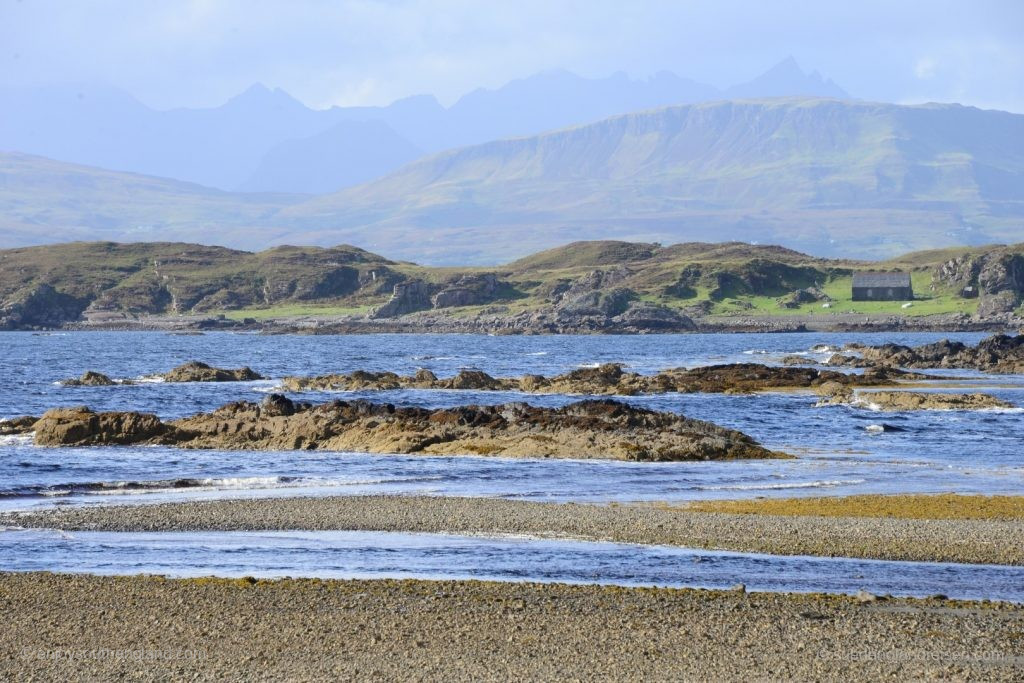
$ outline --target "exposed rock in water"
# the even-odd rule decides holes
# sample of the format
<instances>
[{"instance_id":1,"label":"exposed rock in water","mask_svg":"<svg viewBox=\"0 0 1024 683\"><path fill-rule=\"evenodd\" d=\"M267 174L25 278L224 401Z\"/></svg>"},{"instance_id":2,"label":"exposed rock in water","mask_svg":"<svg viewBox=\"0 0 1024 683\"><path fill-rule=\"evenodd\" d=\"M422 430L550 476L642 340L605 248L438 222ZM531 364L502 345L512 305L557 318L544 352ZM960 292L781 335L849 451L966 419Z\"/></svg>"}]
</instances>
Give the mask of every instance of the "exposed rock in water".
<instances>
[{"instance_id":1,"label":"exposed rock in water","mask_svg":"<svg viewBox=\"0 0 1024 683\"><path fill-rule=\"evenodd\" d=\"M216 368L198 361L189 361L160 376L165 382L223 382L259 380L266 378L247 367L243 367L239 369L228 369Z\"/></svg>"},{"instance_id":2,"label":"exposed rock in water","mask_svg":"<svg viewBox=\"0 0 1024 683\"><path fill-rule=\"evenodd\" d=\"M835 383L826 383L815 390L822 398L817 405L847 405L885 411L944 410L973 410L1015 407L1011 403L987 394L979 393L963 393L959 394L897 391L875 391L856 393L849 387Z\"/></svg>"},{"instance_id":3,"label":"exposed rock in water","mask_svg":"<svg viewBox=\"0 0 1024 683\"><path fill-rule=\"evenodd\" d=\"M0 420L0 436L27 434L32 432L35 424L39 418L35 416L21 416L8 419Z\"/></svg>"},{"instance_id":4,"label":"exposed rock in water","mask_svg":"<svg viewBox=\"0 0 1024 683\"><path fill-rule=\"evenodd\" d=\"M1024 373L1024 336L995 335L981 341L976 347L970 347L962 343L945 340L915 347L892 344L870 347L854 344L848 345L843 349L857 351L860 355L834 354L827 364L857 367L886 366L913 368L944 368L975 369L988 372L1015 374Z\"/></svg>"},{"instance_id":5,"label":"exposed rock in water","mask_svg":"<svg viewBox=\"0 0 1024 683\"><path fill-rule=\"evenodd\" d=\"M170 431L156 415L134 412L111 412L95 413L85 406L68 408L58 408L47 411L33 426L36 445L61 446L74 446L141 443L157 439Z\"/></svg>"},{"instance_id":6,"label":"exposed rock in water","mask_svg":"<svg viewBox=\"0 0 1024 683\"><path fill-rule=\"evenodd\" d=\"M593 368L581 368L553 377L531 374L516 378L495 378L479 370L462 370L454 377L440 380L431 372L422 370L413 376L402 376L389 372L374 373L365 371L309 377L288 377L283 380L283 388L289 391L325 390L347 391L409 388L490 390L597 395L627 395L681 392L742 393L781 388L811 388L826 382L863 386L892 385L897 379L923 379L927 376L888 367L874 368L859 375L806 367L781 367L750 363L707 366L690 369L670 369L651 376L625 372L621 364L609 363Z\"/></svg>"},{"instance_id":7,"label":"exposed rock in water","mask_svg":"<svg viewBox=\"0 0 1024 683\"><path fill-rule=\"evenodd\" d=\"M230 403L214 411L164 423L152 415L129 412L95 413L84 407L50 410L34 424L36 444L51 446L117 444L160 444L191 448L262 450L320 449L382 453L559 457L656 461L776 458L790 457L764 448L741 432L667 412L656 412L609 400L582 401L559 408L534 407L521 403L441 409L404 408L361 401L338 401L316 406L294 403L282 396L270 396L261 404L242 402Z\"/></svg>"},{"instance_id":8,"label":"exposed rock in water","mask_svg":"<svg viewBox=\"0 0 1024 683\"><path fill-rule=\"evenodd\" d=\"M108 376L102 373L91 371L87 371L79 378L74 378L63 380L60 383L65 386L110 386L116 383Z\"/></svg>"}]
</instances>

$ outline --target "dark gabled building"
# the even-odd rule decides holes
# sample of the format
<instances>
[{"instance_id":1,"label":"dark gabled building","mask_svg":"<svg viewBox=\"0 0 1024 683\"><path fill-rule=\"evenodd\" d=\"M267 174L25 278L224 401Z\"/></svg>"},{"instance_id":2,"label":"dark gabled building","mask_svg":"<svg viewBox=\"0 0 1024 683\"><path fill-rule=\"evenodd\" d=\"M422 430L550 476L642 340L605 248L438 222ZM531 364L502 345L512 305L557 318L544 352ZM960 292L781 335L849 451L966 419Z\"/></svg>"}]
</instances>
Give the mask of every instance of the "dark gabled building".
<instances>
[{"instance_id":1,"label":"dark gabled building","mask_svg":"<svg viewBox=\"0 0 1024 683\"><path fill-rule=\"evenodd\" d=\"M857 272L853 274L852 301L909 301L914 299L910 274L901 272Z\"/></svg>"}]
</instances>

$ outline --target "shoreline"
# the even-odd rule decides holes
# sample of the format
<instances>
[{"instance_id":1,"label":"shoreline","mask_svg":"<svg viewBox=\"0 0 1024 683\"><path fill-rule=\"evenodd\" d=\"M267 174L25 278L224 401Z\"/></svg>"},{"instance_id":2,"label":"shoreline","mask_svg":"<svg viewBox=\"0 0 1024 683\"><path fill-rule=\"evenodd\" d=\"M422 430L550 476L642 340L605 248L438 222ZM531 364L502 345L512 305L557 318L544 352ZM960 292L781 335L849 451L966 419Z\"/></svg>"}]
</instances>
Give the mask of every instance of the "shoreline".
<instances>
[{"instance_id":1,"label":"shoreline","mask_svg":"<svg viewBox=\"0 0 1024 683\"><path fill-rule=\"evenodd\" d=\"M207 531L328 530L425 532L460 534L527 534L542 537L690 547L694 548L787 555L1024 566L1024 520L922 519L772 515L705 512L652 504L608 505L515 501L500 499L382 495L290 498L263 498L51 509L41 511L0 514L0 524L30 528L54 528L72 531Z\"/></svg>"},{"instance_id":2,"label":"shoreline","mask_svg":"<svg viewBox=\"0 0 1024 683\"><path fill-rule=\"evenodd\" d=\"M929 678L1019 680L1024 664L1018 638L1024 627L1024 607L1010 604L898 598L865 603L843 596L466 581L380 580L236 580L0 573L0 594L7 628L0 630L0 678L67 680L83 678L161 680L254 678L270 680L379 679L458 680L506 680L524 675L540 680L764 679Z\"/></svg>"},{"instance_id":3,"label":"shoreline","mask_svg":"<svg viewBox=\"0 0 1024 683\"><path fill-rule=\"evenodd\" d=\"M693 325L645 329L614 325L594 326L584 325L553 328L544 326L520 325L517 320L498 317L485 319L438 316L426 319L408 318L374 319L308 316L251 321L191 316L171 317L154 316L145 318L98 322L78 321L51 328L24 328L18 331L144 331L189 332L222 331L273 334L350 335L373 334L476 334L522 336L682 334L813 333L852 333L909 332L932 333L982 332L995 333L1024 329L1024 318L1010 317L979 319L956 314L938 314L930 316L904 316L856 314L835 314L812 316L724 316L716 318L692 318Z\"/></svg>"}]
</instances>

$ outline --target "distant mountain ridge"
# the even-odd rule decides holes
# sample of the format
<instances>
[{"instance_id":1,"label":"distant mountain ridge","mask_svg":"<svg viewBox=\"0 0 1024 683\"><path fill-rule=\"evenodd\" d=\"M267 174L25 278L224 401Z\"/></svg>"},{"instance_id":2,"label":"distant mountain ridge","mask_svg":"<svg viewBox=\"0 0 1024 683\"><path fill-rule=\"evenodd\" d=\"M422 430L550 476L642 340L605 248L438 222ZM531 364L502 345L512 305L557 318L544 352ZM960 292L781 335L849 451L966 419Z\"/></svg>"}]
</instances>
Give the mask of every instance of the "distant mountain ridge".
<instances>
[{"instance_id":1,"label":"distant mountain ridge","mask_svg":"<svg viewBox=\"0 0 1024 683\"><path fill-rule=\"evenodd\" d=\"M1020 242L1024 223L1024 116L952 105L905 106L818 98L780 98L704 103L644 111L530 137L500 140L435 154L367 184L324 195L230 193L162 179L73 166L26 155L0 155L0 247L75 239L214 241L225 246L251 249L286 243L329 245L346 242L402 259L433 264L493 264L569 241L593 238L665 243L719 239L781 244L817 255L850 258L883 258L906 251L967 244Z\"/></svg>"},{"instance_id":2,"label":"distant mountain ridge","mask_svg":"<svg viewBox=\"0 0 1024 683\"><path fill-rule=\"evenodd\" d=\"M503 243L522 252L581 237L671 242L714 238L779 243L817 254L879 257L928 247L1020 240L1024 218L1024 116L952 105L906 106L825 99L783 98L705 103L640 112L532 137L497 141L446 152L413 163L381 180L284 208L278 216L318 244L346 239L392 254L413 230L432 238L419 244L421 254L429 254L503 251Z\"/></svg>"},{"instance_id":3,"label":"distant mountain ridge","mask_svg":"<svg viewBox=\"0 0 1024 683\"><path fill-rule=\"evenodd\" d=\"M559 69L516 80L496 90L477 89L446 109L432 96L408 97L385 107L353 107L312 110L283 91L256 84L217 108L153 110L120 89L93 86L20 88L0 85L0 148L74 163L177 179L227 190L320 193L372 180L424 154L510 136L525 136L646 108L723 98L726 92L664 71L647 80L634 80L621 73L591 80ZM747 96L816 95L845 95L835 85L803 72L790 58L749 83L737 86ZM366 138L368 123L378 127Z\"/></svg>"}]
</instances>

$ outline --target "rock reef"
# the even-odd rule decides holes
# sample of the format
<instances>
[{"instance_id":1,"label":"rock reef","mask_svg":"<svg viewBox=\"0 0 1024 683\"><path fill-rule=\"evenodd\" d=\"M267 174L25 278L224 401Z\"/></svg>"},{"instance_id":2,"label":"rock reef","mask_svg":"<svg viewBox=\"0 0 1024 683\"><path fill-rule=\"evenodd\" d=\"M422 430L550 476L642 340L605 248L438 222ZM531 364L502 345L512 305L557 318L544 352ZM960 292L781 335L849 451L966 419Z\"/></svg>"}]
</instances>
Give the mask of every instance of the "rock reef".
<instances>
[{"instance_id":1,"label":"rock reef","mask_svg":"<svg viewBox=\"0 0 1024 683\"><path fill-rule=\"evenodd\" d=\"M881 366L909 368L939 368L972 369L993 373L1014 374L1024 374L1024 334L1014 336L996 335L986 338L973 347L957 342L946 340L915 347L893 344L871 347L858 344L847 344L843 350L854 351L859 355L835 354L827 361L828 365L863 367Z\"/></svg>"},{"instance_id":2,"label":"rock reef","mask_svg":"<svg viewBox=\"0 0 1024 683\"><path fill-rule=\"evenodd\" d=\"M530 374L515 378L495 378L480 370L466 369L449 378L439 379L429 370L421 370L410 376L402 376L392 372L357 371L345 374L332 374L313 377L286 377L282 383L284 389L292 392L311 391L332 391L390 390L406 388L514 391L549 394L626 395L670 393L747 393L764 390L791 388L811 388L829 381L845 385L872 386L890 385L901 379L921 379L925 376L888 367L877 368L859 375L805 367L781 367L750 363L732 364L665 370L653 375L626 372L621 364L610 363L593 368L582 368L552 377Z\"/></svg>"},{"instance_id":3,"label":"rock reef","mask_svg":"<svg viewBox=\"0 0 1024 683\"><path fill-rule=\"evenodd\" d=\"M985 393L940 393L897 391L875 391L856 393L848 386L830 382L815 388L815 392L823 397L816 405L847 405L885 411L944 410L973 410L1014 408L1013 404Z\"/></svg>"},{"instance_id":4,"label":"rock reef","mask_svg":"<svg viewBox=\"0 0 1024 683\"><path fill-rule=\"evenodd\" d=\"M20 428L9 422L11 432L34 433L37 446L80 446L114 444L151 444L203 449L252 450L318 449L409 454L467 454L518 457L546 457L659 461L777 458L790 457L765 448L741 432L667 412L656 412L605 399L582 401L559 408L534 407L521 403L439 409L403 408L364 401L336 401L324 404L295 403L281 395L270 395L261 403L232 402L214 411L164 423L155 415L133 412L94 412L85 407L51 409L35 422L21 417Z\"/></svg>"}]
</instances>

